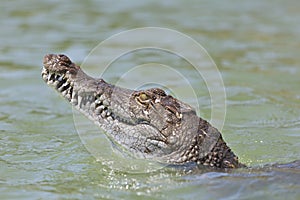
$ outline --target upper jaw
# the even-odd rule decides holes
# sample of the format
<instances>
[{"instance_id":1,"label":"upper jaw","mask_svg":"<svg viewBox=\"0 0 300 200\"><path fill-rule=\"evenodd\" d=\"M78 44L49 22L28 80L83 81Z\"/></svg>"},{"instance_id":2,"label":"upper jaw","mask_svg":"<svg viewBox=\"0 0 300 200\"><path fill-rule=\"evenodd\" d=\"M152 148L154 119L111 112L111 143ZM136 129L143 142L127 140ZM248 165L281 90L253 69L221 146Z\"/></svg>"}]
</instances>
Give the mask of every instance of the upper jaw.
<instances>
[{"instance_id":1,"label":"upper jaw","mask_svg":"<svg viewBox=\"0 0 300 200\"><path fill-rule=\"evenodd\" d=\"M84 114L87 115L94 113L95 116L86 116L90 118L102 116L104 118L108 117L117 118L123 123L130 125L136 125L137 121L132 118L126 111L126 101L129 101L130 95L133 91L117 87L114 87L101 79L95 79L87 75L64 55L47 54L44 58L43 62L44 66L41 74L44 81L56 90L74 106Z\"/></svg>"},{"instance_id":2,"label":"upper jaw","mask_svg":"<svg viewBox=\"0 0 300 200\"><path fill-rule=\"evenodd\" d=\"M71 101L73 93L74 82L73 78L74 74L78 73L78 72L80 68L74 65L67 56L63 55L48 54L44 56L43 63L43 67L41 75L42 75L42 79L50 86L54 88L64 97L68 100Z\"/></svg>"}]
</instances>

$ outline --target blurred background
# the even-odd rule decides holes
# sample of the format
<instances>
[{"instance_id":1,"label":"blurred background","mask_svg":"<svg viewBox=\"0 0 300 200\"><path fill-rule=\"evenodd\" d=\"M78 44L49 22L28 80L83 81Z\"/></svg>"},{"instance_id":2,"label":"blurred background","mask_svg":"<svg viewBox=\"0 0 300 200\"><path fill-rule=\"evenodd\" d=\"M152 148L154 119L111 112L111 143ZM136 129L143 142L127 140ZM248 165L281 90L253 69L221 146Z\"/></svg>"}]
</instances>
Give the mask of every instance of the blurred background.
<instances>
[{"instance_id":1,"label":"blurred background","mask_svg":"<svg viewBox=\"0 0 300 200\"><path fill-rule=\"evenodd\" d=\"M227 112L223 135L228 144L244 163L250 166L260 166L270 163L284 163L299 159L300 105L300 51L300 2L295 0L279 1L258 0L248 1L227 0L220 2L204 1L132 1L128 2L87 0L83 1L58 1L54 0L36 1L13 1L3 0L0 6L0 158L0 199L9 199L154 199L178 198L225 199L282 198L295 199L300 197L300 177L299 170L279 170L248 173L243 171L225 172L212 172L183 175L176 170L166 169L151 173L133 174L112 169L107 164L96 161L83 146L74 126L71 107L43 83L40 75L43 56L48 53L64 53L80 64L94 47L104 40L113 35L129 29L152 26L174 29L191 37L205 48L216 63L222 75L227 95ZM186 63L177 62L171 55L146 53L125 57L122 62L116 63L121 66L130 63L138 63L143 59L185 67ZM201 115L205 118L210 117L209 98L205 85L199 83ZM118 70L111 72L111 80L118 76ZM187 96L183 101L192 102L191 97ZM181 86L172 81L172 87Z\"/></svg>"}]
</instances>

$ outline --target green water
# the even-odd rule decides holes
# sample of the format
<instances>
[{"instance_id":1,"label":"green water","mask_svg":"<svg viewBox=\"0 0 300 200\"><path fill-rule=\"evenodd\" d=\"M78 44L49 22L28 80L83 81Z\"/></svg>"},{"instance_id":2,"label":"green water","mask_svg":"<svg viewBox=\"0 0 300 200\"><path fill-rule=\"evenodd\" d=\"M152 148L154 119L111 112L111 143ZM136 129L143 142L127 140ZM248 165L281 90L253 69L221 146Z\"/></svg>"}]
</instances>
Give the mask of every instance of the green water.
<instances>
[{"instance_id":1,"label":"green water","mask_svg":"<svg viewBox=\"0 0 300 200\"><path fill-rule=\"evenodd\" d=\"M300 133L300 50L300 4L297 0L279 1L256 0L243 2L231 0L219 2L203 1L151 1L147 2L133 1L129 2L97 1L9 1L3 0L0 6L0 100L0 199L284 199L300 199L300 173L299 169L239 170L228 172L204 172L183 174L180 170L167 168L149 173L133 173L115 170L108 164L97 161L84 147L76 131L71 107L41 81L40 74L44 53L65 53L80 64L98 43L111 36L122 31L140 27L153 26L173 29L188 35L204 46L219 68L225 85L227 97L227 112L223 132L224 138L244 163L250 166L260 166L272 163L286 163L299 159ZM178 62L172 56L163 54L159 57L154 53L124 58L124 63L138 63L139 59L160 61L174 65ZM205 85L199 84L200 104L201 114L206 118L210 118L209 97ZM172 87L183 87L175 81L170 81ZM193 102L193 98L188 95L181 100ZM119 71L110 73L111 82ZM189 68L182 65L188 74ZM190 82L198 83L196 79ZM148 78L156 75L150 74Z\"/></svg>"}]
</instances>

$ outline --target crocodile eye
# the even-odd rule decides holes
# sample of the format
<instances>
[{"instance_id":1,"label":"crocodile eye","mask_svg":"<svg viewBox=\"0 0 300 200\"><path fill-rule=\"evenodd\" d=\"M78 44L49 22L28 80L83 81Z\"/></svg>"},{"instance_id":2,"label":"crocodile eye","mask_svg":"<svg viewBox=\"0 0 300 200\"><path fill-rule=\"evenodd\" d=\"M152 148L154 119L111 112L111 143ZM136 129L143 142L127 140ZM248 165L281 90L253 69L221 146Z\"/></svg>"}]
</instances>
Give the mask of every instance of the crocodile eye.
<instances>
[{"instance_id":1,"label":"crocodile eye","mask_svg":"<svg viewBox=\"0 0 300 200\"><path fill-rule=\"evenodd\" d=\"M143 93L139 94L139 96L137 98L138 102L142 104L148 104L151 100L151 98L147 95L148 94Z\"/></svg>"},{"instance_id":2,"label":"crocodile eye","mask_svg":"<svg viewBox=\"0 0 300 200\"><path fill-rule=\"evenodd\" d=\"M144 93L142 93L142 95L141 93L139 97L141 101L145 101L149 99L149 97Z\"/></svg>"}]
</instances>

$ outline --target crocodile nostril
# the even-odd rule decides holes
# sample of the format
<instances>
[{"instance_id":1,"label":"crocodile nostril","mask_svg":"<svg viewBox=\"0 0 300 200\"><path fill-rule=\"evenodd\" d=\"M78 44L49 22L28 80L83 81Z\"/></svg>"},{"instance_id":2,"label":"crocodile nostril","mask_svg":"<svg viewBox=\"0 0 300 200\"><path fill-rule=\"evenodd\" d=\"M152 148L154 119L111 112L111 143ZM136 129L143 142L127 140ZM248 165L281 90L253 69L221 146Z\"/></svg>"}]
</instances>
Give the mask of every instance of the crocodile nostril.
<instances>
[{"instance_id":1,"label":"crocodile nostril","mask_svg":"<svg viewBox=\"0 0 300 200\"><path fill-rule=\"evenodd\" d=\"M52 59L53 55L54 54L48 54L44 56L43 60L43 64L48 64L51 59Z\"/></svg>"}]
</instances>

